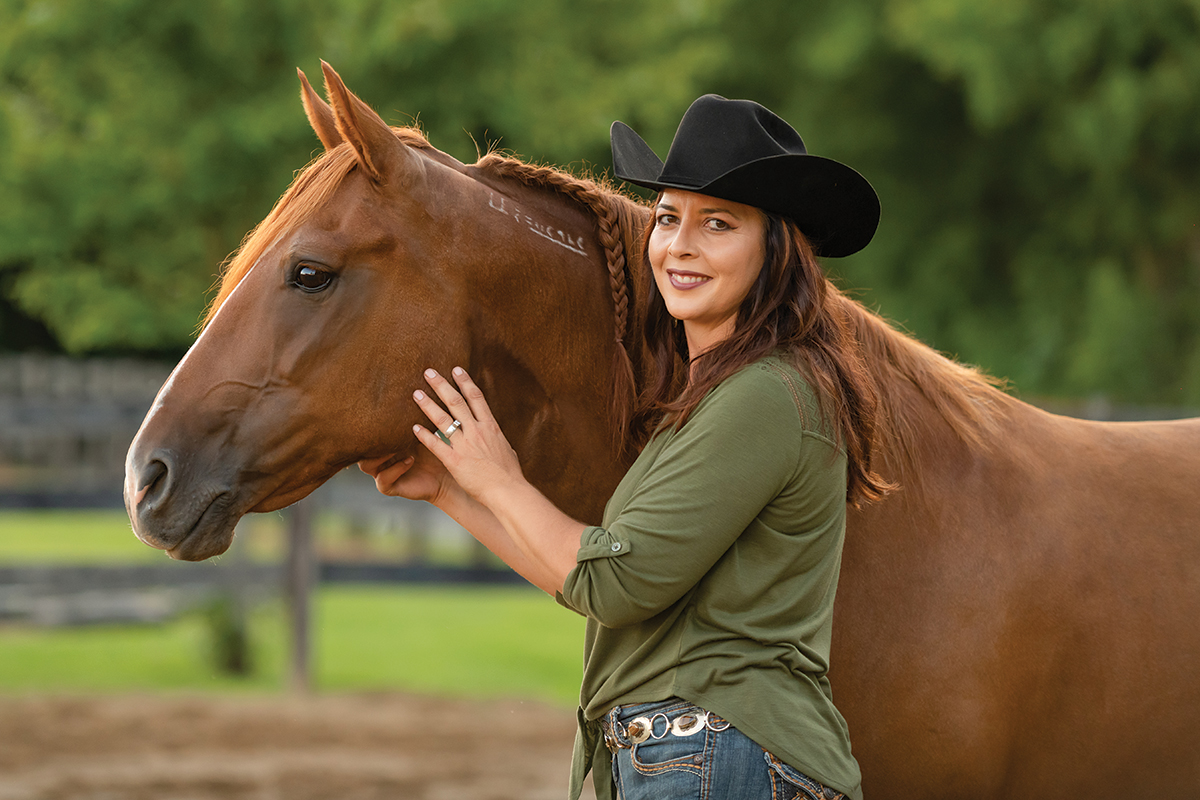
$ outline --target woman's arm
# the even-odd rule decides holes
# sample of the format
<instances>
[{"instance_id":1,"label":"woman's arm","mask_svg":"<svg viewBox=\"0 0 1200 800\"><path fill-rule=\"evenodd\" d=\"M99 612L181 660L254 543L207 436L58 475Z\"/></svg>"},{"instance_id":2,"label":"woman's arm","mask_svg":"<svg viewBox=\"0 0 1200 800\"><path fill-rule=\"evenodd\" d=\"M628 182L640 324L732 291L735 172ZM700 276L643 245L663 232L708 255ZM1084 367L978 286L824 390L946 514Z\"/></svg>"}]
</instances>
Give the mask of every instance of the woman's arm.
<instances>
[{"instance_id":1,"label":"woman's arm","mask_svg":"<svg viewBox=\"0 0 1200 800\"><path fill-rule=\"evenodd\" d=\"M418 425L413 432L445 470L441 475L433 464L416 466L414 457L386 467L386 459L361 463L362 470L375 477L378 490L386 494L426 500L443 510L523 577L552 595L561 590L567 575L575 565L580 536L585 526L562 512L524 478L517 458L492 415L481 391L464 371L456 367L454 374L458 389L432 369L424 375L450 413L425 393L418 391L413 397L438 430L446 430L456 418L462 425L445 443L435 432Z\"/></svg>"}]
</instances>

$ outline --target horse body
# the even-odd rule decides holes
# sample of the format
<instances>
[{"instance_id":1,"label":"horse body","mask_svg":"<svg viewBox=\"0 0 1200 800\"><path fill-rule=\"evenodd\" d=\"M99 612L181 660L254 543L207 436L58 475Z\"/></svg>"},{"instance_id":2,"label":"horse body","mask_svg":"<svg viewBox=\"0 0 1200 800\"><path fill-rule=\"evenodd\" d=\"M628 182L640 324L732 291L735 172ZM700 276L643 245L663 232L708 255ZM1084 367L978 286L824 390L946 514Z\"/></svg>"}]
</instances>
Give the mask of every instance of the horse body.
<instances>
[{"instance_id":1,"label":"horse body","mask_svg":"<svg viewBox=\"0 0 1200 800\"><path fill-rule=\"evenodd\" d=\"M1088 800L1138 793L1192 798L1200 784L1200 625L1200 542L1195 521L1200 502L1200 422L1099 424L1048 415L1005 395L846 300L845 307L883 387L889 415L904 422L885 460L903 488L884 501L851 511L835 615L831 676L870 797L991 800L1035 796ZM326 70L330 109L304 83L307 114L329 151L301 176L232 262L204 332L164 387L129 451L125 499L138 537L178 558L199 559L224 551L240 515L286 506L360 458L421 453L409 431L419 415L411 399L425 367L466 366L483 388L528 477L565 511L593 523L630 460L611 446L608 415L624 309L613 252L629 252L646 209L550 171L490 157L469 168L428 146L418 135L390 129ZM296 268L304 263L332 277L328 288L309 293L296 286ZM632 366L642 367L638 346L631 346Z\"/></svg>"},{"instance_id":2,"label":"horse body","mask_svg":"<svg viewBox=\"0 0 1200 800\"><path fill-rule=\"evenodd\" d=\"M1133 785L1150 796L1191 798L1200 784L1200 684L1191 667L1200 655L1200 573L1200 541L1194 520L1200 500L1200 422L1100 424L1057 417L1004 397L996 397L995 426L1004 438L985 450L967 445L925 410L919 463L922 477L883 503L851 512L835 618L831 679L871 796L936 798L1123 797Z\"/></svg>"}]
</instances>

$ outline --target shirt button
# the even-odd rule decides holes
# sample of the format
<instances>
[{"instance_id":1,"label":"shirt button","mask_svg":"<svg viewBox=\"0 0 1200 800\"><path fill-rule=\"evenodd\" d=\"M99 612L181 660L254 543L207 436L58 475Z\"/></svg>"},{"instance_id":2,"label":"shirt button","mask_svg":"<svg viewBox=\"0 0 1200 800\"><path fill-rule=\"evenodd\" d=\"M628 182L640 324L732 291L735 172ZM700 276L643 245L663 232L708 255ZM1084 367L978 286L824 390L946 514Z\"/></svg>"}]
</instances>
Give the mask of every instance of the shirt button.
<instances>
[{"instance_id":1,"label":"shirt button","mask_svg":"<svg viewBox=\"0 0 1200 800\"><path fill-rule=\"evenodd\" d=\"M620 552L622 545L618 542L616 542L611 545L612 552Z\"/></svg>"}]
</instances>

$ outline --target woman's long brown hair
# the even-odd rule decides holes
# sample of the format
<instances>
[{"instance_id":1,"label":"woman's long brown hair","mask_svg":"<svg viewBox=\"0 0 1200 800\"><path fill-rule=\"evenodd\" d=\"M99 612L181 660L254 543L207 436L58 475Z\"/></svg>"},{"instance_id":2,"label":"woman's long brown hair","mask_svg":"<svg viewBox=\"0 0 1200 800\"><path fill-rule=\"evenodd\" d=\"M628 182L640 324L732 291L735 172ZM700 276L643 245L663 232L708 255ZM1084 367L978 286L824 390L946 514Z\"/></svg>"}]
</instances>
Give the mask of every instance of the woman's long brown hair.
<instances>
[{"instance_id":1,"label":"woman's long brown hair","mask_svg":"<svg viewBox=\"0 0 1200 800\"><path fill-rule=\"evenodd\" d=\"M879 398L875 380L866 368L850 322L835 299L840 295L824 273L807 238L790 219L764 212L764 265L739 309L733 334L689 364L683 326L670 316L655 282L648 255L649 240L655 223L653 215L642 241L641 289L648 302L642 323L652 365L650 381L640 398L633 428L646 434L660 423L682 427L708 392L743 367L780 351L814 384L821 414L847 452L848 462L847 500L853 503L880 498L893 487L872 469L871 462L882 435Z\"/></svg>"}]
</instances>

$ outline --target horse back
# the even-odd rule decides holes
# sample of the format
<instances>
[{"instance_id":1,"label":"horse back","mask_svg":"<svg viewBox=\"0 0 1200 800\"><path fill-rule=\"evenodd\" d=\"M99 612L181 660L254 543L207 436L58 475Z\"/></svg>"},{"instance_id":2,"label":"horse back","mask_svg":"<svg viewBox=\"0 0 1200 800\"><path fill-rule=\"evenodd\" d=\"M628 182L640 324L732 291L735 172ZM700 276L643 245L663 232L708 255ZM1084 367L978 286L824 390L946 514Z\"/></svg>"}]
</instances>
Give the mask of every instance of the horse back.
<instances>
[{"instance_id":1,"label":"horse back","mask_svg":"<svg viewBox=\"0 0 1200 800\"><path fill-rule=\"evenodd\" d=\"M1116 797L1132 786L1163 797L1191 797L1200 780L1200 674L1194 669L1200 650L1200 420L1144 423L1096 423L1053 416L1006 397L997 409L997 433L983 449L935 428L922 440L914 474L892 498L852 513L837 607L833 678L864 771L867 793L881 797Z\"/></svg>"}]
</instances>

